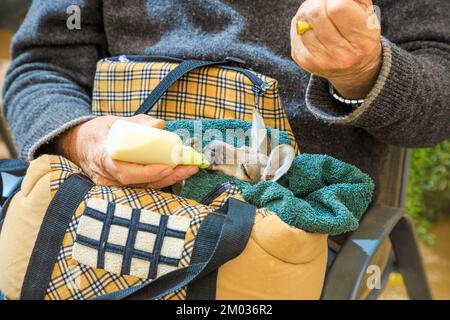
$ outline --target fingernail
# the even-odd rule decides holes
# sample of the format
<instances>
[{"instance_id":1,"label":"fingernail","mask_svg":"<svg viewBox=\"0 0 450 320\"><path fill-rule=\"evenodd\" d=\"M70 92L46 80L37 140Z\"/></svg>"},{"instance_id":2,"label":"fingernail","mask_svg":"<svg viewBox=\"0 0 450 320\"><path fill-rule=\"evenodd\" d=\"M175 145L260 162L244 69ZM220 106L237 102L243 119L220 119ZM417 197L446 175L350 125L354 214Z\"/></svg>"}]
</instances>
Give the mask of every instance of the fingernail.
<instances>
[{"instance_id":1,"label":"fingernail","mask_svg":"<svg viewBox=\"0 0 450 320\"><path fill-rule=\"evenodd\" d=\"M190 167L188 171L188 174L192 175L197 173L199 170L199 168L194 166L195 167Z\"/></svg>"},{"instance_id":2,"label":"fingernail","mask_svg":"<svg viewBox=\"0 0 450 320\"><path fill-rule=\"evenodd\" d=\"M170 175L173 171L173 169L172 168L168 168L164 170L161 172L162 177L163 176L167 176Z\"/></svg>"},{"instance_id":3,"label":"fingernail","mask_svg":"<svg viewBox=\"0 0 450 320\"><path fill-rule=\"evenodd\" d=\"M150 122L150 126L158 128L164 128L165 126L165 121L160 119L153 119L151 123Z\"/></svg>"}]
</instances>

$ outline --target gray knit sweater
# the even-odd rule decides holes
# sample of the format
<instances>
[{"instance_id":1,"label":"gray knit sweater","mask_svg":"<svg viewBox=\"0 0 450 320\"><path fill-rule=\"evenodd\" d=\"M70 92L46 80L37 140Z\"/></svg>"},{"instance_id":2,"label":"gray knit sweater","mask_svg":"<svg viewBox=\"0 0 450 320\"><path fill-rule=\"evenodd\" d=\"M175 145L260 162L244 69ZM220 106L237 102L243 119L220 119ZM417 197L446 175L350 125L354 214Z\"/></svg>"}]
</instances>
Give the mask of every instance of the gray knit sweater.
<instances>
[{"instance_id":1,"label":"gray knit sweater","mask_svg":"<svg viewBox=\"0 0 450 320\"><path fill-rule=\"evenodd\" d=\"M107 0L35 0L22 26L15 36L12 45L13 62L4 87L4 110L21 158L31 160L50 145L53 138L69 128L92 117L90 109L92 84L97 60L107 55L132 54L160 54L188 58L215 60L228 56L240 57L256 70L279 80L283 103L302 152L325 153L354 164L377 180L380 175L387 145L392 144L410 147L431 146L450 136L450 0L383 0L374 2L381 7L383 40L383 66L377 82L361 107L354 112L333 99L329 94L326 80L310 75L297 66L290 58L289 28L291 19L298 9L300 0L270 0ZM69 30L66 25L67 7L77 3L81 8L81 30Z\"/></svg>"}]
</instances>

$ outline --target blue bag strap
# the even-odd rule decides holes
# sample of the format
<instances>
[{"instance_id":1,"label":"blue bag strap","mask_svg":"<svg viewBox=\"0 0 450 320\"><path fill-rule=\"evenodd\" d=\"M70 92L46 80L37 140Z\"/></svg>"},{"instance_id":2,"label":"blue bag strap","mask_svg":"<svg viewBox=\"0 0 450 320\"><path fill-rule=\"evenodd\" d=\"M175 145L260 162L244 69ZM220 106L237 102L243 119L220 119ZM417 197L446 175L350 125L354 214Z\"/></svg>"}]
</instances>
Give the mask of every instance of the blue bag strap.
<instances>
[{"instance_id":1,"label":"blue bag strap","mask_svg":"<svg viewBox=\"0 0 450 320\"><path fill-rule=\"evenodd\" d=\"M195 241L191 262L189 266L166 274L150 282L122 290L96 298L98 300L108 300L131 299L147 300L160 298L185 286L189 285L187 298L199 299L208 298L214 298L210 292L206 292L203 287L195 285L196 281L214 272L222 265L228 261L238 256L244 249L250 236L253 225L256 209L253 205L231 198L227 202L218 212L209 214L202 223ZM200 288L200 292L195 291Z\"/></svg>"},{"instance_id":2,"label":"blue bag strap","mask_svg":"<svg viewBox=\"0 0 450 320\"><path fill-rule=\"evenodd\" d=\"M4 199L3 194L4 191L3 186L4 182L1 173L5 173L13 175L17 177L21 177L25 175L29 165L28 162L17 159L0 159L0 206L3 206L6 199ZM0 216L0 220L3 221L4 216L2 213Z\"/></svg>"},{"instance_id":3,"label":"blue bag strap","mask_svg":"<svg viewBox=\"0 0 450 320\"><path fill-rule=\"evenodd\" d=\"M186 60L181 63L174 69L167 74L149 95L144 101L135 113L135 115L140 114L147 114L152 108L159 100L170 87L182 77L190 72L195 69L203 67L218 65L225 65L231 63L228 61L220 61L216 62L195 60Z\"/></svg>"},{"instance_id":4,"label":"blue bag strap","mask_svg":"<svg viewBox=\"0 0 450 320\"><path fill-rule=\"evenodd\" d=\"M2 230L4 222L6 218L6 214L7 212L12 199L20 190L20 188L18 188L5 200L2 203L0 207L0 235Z\"/></svg>"},{"instance_id":5,"label":"blue bag strap","mask_svg":"<svg viewBox=\"0 0 450 320\"><path fill-rule=\"evenodd\" d=\"M3 173L7 173L16 176L24 176L29 165L28 162L22 160L16 159L0 159L0 172Z\"/></svg>"},{"instance_id":6,"label":"blue bag strap","mask_svg":"<svg viewBox=\"0 0 450 320\"><path fill-rule=\"evenodd\" d=\"M3 186L4 182L1 173L7 173L19 177L24 176L28 167L28 162L23 161L18 159L0 159L0 232L1 232L3 224L10 201L15 194L16 194L18 190L15 190L6 200L3 196Z\"/></svg>"},{"instance_id":7,"label":"blue bag strap","mask_svg":"<svg viewBox=\"0 0 450 320\"><path fill-rule=\"evenodd\" d=\"M52 272L57 259L66 230L76 210L86 195L92 187L93 183L85 177L80 175L72 175L62 183L49 205L46 212L33 249L24 279L21 292L21 299L28 300L42 300L45 296L51 277Z\"/></svg>"}]
</instances>

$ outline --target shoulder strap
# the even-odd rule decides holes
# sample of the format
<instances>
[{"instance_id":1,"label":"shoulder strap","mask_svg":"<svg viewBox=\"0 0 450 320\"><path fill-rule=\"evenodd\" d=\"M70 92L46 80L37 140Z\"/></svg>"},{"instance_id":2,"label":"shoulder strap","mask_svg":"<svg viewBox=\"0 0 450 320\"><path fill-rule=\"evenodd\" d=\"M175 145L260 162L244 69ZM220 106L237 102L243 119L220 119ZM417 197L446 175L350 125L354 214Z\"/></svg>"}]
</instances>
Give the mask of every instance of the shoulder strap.
<instances>
[{"instance_id":1,"label":"shoulder strap","mask_svg":"<svg viewBox=\"0 0 450 320\"><path fill-rule=\"evenodd\" d=\"M218 268L228 261L238 256L244 249L250 236L253 225L256 209L253 205L230 198L224 207L228 210L221 232L221 237L218 241L216 246L210 246L210 251L202 245L203 240L201 239L199 245L195 244L191 260L191 264L201 263L208 260L211 255L210 266L206 266L199 276L187 287L187 300L211 300L215 299Z\"/></svg>"},{"instance_id":2,"label":"shoulder strap","mask_svg":"<svg viewBox=\"0 0 450 320\"><path fill-rule=\"evenodd\" d=\"M250 236L256 211L256 209L253 205L230 198L224 207L217 212L208 215L202 223L195 242L191 263L188 267L176 270L166 274L150 282L102 296L96 299L101 300L136 299L157 299L192 283L193 287L188 287L188 297L193 299L214 298L210 293L195 285L195 281L210 274L216 270L222 265L228 261L238 256L244 249Z\"/></svg>"},{"instance_id":3,"label":"shoulder strap","mask_svg":"<svg viewBox=\"0 0 450 320\"><path fill-rule=\"evenodd\" d=\"M61 185L50 203L43 220L27 269L22 287L21 295L21 299L28 300L39 300L44 299L51 276L66 230L76 210L94 184L85 177L78 175L72 175L66 180Z\"/></svg>"},{"instance_id":4,"label":"shoulder strap","mask_svg":"<svg viewBox=\"0 0 450 320\"><path fill-rule=\"evenodd\" d=\"M159 100L168 89L177 81L182 77L190 72L195 69L208 66L229 64L229 61L222 61L214 62L208 61L190 60L186 60L181 63L166 76L161 81L149 95L144 101L135 113L135 115L140 114L145 114L149 112L152 108Z\"/></svg>"}]
</instances>

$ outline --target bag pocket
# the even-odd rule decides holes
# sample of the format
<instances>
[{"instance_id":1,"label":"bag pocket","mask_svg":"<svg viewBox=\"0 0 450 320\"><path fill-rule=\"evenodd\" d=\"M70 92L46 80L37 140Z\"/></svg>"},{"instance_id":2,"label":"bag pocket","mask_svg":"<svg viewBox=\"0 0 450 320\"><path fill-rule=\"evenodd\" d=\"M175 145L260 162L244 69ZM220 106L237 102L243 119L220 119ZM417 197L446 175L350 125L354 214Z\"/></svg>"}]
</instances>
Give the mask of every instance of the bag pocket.
<instances>
[{"instance_id":1,"label":"bag pocket","mask_svg":"<svg viewBox=\"0 0 450 320\"><path fill-rule=\"evenodd\" d=\"M164 274L177 269L184 250L186 233L192 220L184 216L164 215L144 209L137 209L96 198L92 198L88 201L77 228L75 241L72 254L74 259L80 263L93 268L102 269L117 275L129 275L144 279L154 279Z\"/></svg>"},{"instance_id":2,"label":"bag pocket","mask_svg":"<svg viewBox=\"0 0 450 320\"><path fill-rule=\"evenodd\" d=\"M270 214L255 223L251 236L244 250L237 258L226 263L219 269L217 283L216 298L220 300L236 299L241 300L262 300L285 299L290 300L319 299L323 287L327 258L327 234L310 233L291 227L274 214Z\"/></svg>"}]
</instances>

